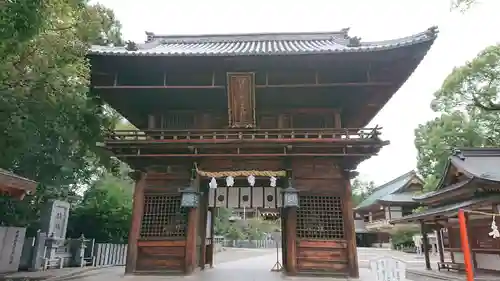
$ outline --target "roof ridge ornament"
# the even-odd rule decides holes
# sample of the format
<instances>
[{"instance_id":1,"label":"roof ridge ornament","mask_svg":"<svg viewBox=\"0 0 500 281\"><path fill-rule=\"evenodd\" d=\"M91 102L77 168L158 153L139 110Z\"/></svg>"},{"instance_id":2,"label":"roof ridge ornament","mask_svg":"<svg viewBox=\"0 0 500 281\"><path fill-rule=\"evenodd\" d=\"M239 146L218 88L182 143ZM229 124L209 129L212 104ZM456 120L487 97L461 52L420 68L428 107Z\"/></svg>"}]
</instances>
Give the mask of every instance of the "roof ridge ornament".
<instances>
[{"instance_id":1,"label":"roof ridge ornament","mask_svg":"<svg viewBox=\"0 0 500 281\"><path fill-rule=\"evenodd\" d=\"M348 43L348 47L360 47L361 45L361 38L356 36L352 37L350 37L348 38L349 42Z\"/></svg>"},{"instance_id":2,"label":"roof ridge ornament","mask_svg":"<svg viewBox=\"0 0 500 281\"><path fill-rule=\"evenodd\" d=\"M437 35L439 32L439 30L437 26L431 26L433 27L429 27L425 32L425 34L429 37L433 37L437 36Z\"/></svg>"},{"instance_id":3,"label":"roof ridge ornament","mask_svg":"<svg viewBox=\"0 0 500 281\"><path fill-rule=\"evenodd\" d=\"M351 37L348 33L349 33L350 27L346 28L342 28L340 32L343 33L344 39L348 41L347 47L360 47L361 45L361 38L356 36Z\"/></svg>"},{"instance_id":4,"label":"roof ridge ornament","mask_svg":"<svg viewBox=\"0 0 500 281\"><path fill-rule=\"evenodd\" d=\"M137 44L134 42L130 40L126 42L126 47L125 47L127 51L137 51L139 49Z\"/></svg>"},{"instance_id":5,"label":"roof ridge ornament","mask_svg":"<svg viewBox=\"0 0 500 281\"><path fill-rule=\"evenodd\" d=\"M464 159L465 161L465 157L460 149L453 149L452 154L452 156L458 157L459 159L463 161Z\"/></svg>"}]
</instances>

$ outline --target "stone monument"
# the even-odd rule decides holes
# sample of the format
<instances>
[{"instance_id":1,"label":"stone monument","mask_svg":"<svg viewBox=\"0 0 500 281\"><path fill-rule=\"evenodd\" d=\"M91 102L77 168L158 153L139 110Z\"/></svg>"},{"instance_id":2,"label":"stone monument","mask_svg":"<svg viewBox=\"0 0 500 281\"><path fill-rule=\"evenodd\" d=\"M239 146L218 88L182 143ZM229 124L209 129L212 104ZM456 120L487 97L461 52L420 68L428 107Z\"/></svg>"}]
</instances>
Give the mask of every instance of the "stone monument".
<instances>
[{"instance_id":1,"label":"stone monument","mask_svg":"<svg viewBox=\"0 0 500 281\"><path fill-rule=\"evenodd\" d=\"M44 259L50 261L58 259L56 250L60 247L64 246L69 217L70 205L68 202L56 200L50 200L43 211L41 218L41 232L46 233L45 244L46 249ZM63 267L63 260L60 258L58 266Z\"/></svg>"}]
</instances>

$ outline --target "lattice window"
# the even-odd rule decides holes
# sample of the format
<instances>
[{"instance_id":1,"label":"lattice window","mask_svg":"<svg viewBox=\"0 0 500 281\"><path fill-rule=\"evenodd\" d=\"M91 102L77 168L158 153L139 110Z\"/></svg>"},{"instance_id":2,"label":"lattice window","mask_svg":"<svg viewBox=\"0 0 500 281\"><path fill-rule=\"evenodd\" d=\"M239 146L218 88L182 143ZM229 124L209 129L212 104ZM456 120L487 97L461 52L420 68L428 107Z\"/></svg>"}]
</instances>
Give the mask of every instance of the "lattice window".
<instances>
[{"instance_id":1,"label":"lattice window","mask_svg":"<svg viewBox=\"0 0 500 281\"><path fill-rule=\"evenodd\" d=\"M344 239L344 226L342 208L342 201L340 197L332 196L299 196L299 207L297 210L297 238L314 239Z\"/></svg>"},{"instance_id":2,"label":"lattice window","mask_svg":"<svg viewBox=\"0 0 500 281\"><path fill-rule=\"evenodd\" d=\"M144 198L144 213L142 219L140 234L140 237L144 239L172 238L179 237L185 237L187 225L187 211L180 207L181 197L176 195L152 194L146 194Z\"/></svg>"}]
</instances>

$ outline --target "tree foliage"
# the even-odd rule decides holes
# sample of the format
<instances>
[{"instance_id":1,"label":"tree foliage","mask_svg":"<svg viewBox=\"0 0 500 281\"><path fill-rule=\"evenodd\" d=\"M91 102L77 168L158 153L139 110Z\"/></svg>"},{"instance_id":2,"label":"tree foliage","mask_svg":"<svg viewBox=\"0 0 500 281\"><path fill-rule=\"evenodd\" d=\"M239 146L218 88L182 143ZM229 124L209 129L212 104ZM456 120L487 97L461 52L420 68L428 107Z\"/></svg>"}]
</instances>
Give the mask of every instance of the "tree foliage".
<instances>
[{"instance_id":1,"label":"tree foliage","mask_svg":"<svg viewBox=\"0 0 500 281\"><path fill-rule=\"evenodd\" d=\"M84 1L75 0L69 1L56 0L38 1L15 0L0 2L2 8L0 15L1 32L0 49L0 130L2 134L0 141L0 167L4 168L39 182L37 193L20 202L14 201L9 198L0 197L1 224L29 225L29 230L35 231L38 227L39 207L51 198L67 199L74 195L79 186L91 184L95 177L107 169L116 167L115 161L107 155L103 157L101 151L96 146L96 142L101 142L105 131L114 127L114 119L103 110L102 103L99 98L91 94L88 89L90 71L86 56L90 44L121 44L119 22L115 19L112 11L99 5L89 5Z\"/></svg>"},{"instance_id":2,"label":"tree foliage","mask_svg":"<svg viewBox=\"0 0 500 281\"><path fill-rule=\"evenodd\" d=\"M440 116L418 127L415 131L415 143L418 153L418 169L427 181L425 189L430 190L436 185L443 172L447 159L454 148L467 147L500 147L500 115L498 101L498 91L500 87L500 46L496 45L487 48L472 60L459 67L455 68L445 80L439 90L435 92L431 107L434 111L440 114Z\"/></svg>"},{"instance_id":3,"label":"tree foliage","mask_svg":"<svg viewBox=\"0 0 500 281\"><path fill-rule=\"evenodd\" d=\"M352 189L352 198L353 206L357 206L359 204L369 196L372 192L375 187L375 185L373 181L364 181L357 178L355 179L354 179L351 185L352 186L351 191Z\"/></svg>"},{"instance_id":4,"label":"tree foliage","mask_svg":"<svg viewBox=\"0 0 500 281\"><path fill-rule=\"evenodd\" d=\"M82 234L86 237L94 238L98 242L103 242L126 243L128 236L130 225L132 206L133 183L126 173L126 167L122 167L122 172L119 177L109 174L105 175L86 190L81 201L77 203L71 211L68 226L68 237L78 237Z\"/></svg>"}]
</instances>

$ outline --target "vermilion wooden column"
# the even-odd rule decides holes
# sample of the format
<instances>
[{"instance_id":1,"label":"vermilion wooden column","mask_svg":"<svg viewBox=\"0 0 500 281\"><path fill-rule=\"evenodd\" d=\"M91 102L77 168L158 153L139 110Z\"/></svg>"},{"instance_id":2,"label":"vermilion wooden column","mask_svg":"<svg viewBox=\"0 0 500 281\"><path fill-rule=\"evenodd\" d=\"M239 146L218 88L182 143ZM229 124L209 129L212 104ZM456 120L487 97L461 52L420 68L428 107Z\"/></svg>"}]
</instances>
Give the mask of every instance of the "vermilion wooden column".
<instances>
[{"instance_id":1,"label":"vermilion wooden column","mask_svg":"<svg viewBox=\"0 0 500 281\"><path fill-rule=\"evenodd\" d=\"M359 278L359 270L358 263L357 250L355 230L353 209L351 197L351 186L349 176L347 176L345 187L346 185L345 191L343 208L344 218L344 224L345 238L347 242L348 260L348 264L349 276L353 278Z\"/></svg>"},{"instance_id":2,"label":"vermilion wooden column","mask_svg":"<svg viewBox=\"0 0 500 281\"><path fill-rule=\"evenodd\" d=\"M126 274L130 274L135 272L137 260L137 242L140 238L140 234L141 222L144 209L144 191L146 184L146 173L138 171L130 173L131 178L135 180L136 182L134 190L133 201L132 218L128 241L127 257L125 271Z\"/></svg>"},{"instance_id":3,"label":"vermilion wooden column","mask_svg":"<svg viewBox=\"0 0 500 281\"><path fill-rule=\"evenodd\" d=\"M474 277L473 266L472 262L471 251L469 243L467 228L467 220L466 215L463 209L460 209L458 215L460 230L461 246L464 257L464 261L466 272L467 281L474 281Z\"/></svg>"}]
</instances>

